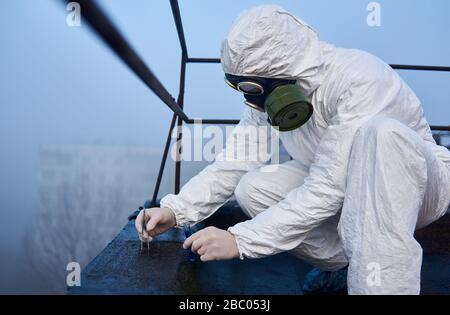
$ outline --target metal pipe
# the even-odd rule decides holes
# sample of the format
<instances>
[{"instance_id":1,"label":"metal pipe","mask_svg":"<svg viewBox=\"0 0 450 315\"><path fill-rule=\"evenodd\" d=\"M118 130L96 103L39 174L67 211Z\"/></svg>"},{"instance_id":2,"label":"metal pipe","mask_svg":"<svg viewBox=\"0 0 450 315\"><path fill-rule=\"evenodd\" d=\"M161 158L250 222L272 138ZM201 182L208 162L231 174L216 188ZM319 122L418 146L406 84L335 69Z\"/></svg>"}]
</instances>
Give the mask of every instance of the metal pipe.
<instances>
[{"instance_id":1,"label":"metal pipe","mask_svg":"<svg viewBox=\"0 0 450 315\"><path fill-rule=\"evenodd\" d=\"M164 150L159 170L158 175L154 189L151 205L153 207L155 207L163 175L170 145L171 141L172 133L176 120L177 116L174 112L168 133Z\"/></svg>"},{"instance_id":2,"label":"metal pipe","mask_svg":"<svg viewBox=\"0 0 450 315\"><path fill-rule=\"evenodd\" d=\"M450 72L450 67L444 66L432 66L412 65L408 65L393 64L389 65L394 69L399 70L405 70L426 71L431 71ZM220 63L222 59L218 58L188 58L187 62L190 63Z\"/></svg>"},{"instance_id":3,"label":"metal pipe","mask_svg":"<svg viewBox=\"0 0 450 315\"><path fill-rule=\"evenodd\" d=\"M184 104L185 85L186 73L186 66L188 58L188 52L185 39L182 21L180 12L178 2L177 0L170 0L171 10L172 8L172 13L176 26L178 36L180 44L182 50L180 74L179 93L177 102L183 110ZM175 182L174 189L176 195L180 189L181 165L181 161L180 152L182 149L181 141L182 143L182 125L183 121L178 117L177 128L176 154L175 169ZM183 120L187 122L189 119Z\"/></svg>"},{"instance_id":4,"label":"metal pipe","mask_svg":"<svg viewBox=\"0 0 450 315\"><path fill-rule=\"evenodd\" d=\"M433 71L446 72L450 72L450 67L444 66L430 66L410 65L402 65L392 64L390 65L393 69L400 70L406 70L425 71Z\"/></svg>"},{"instance_id":5,"label":"metal pipe","mask_svg":"<svg viewBox=\"0 0 450 315\"><path fill-rule=\"evenodd\" d=\"M231 125L238 124L240 120L222 119L190 119L184 123L189 124L200 124L198 123L207 124L216 124Z\"/></svg>"},{"instance_id":6,"label":"metal pipe","mask_svg":"<svg viewBox=\"0 0 450 315\"><path fill-rule=\"evenodd\" d=\"M176 27L179 40L182 51L182 55L183 53L188 59L188 52L186 43L185 38L182 21L179 7L178 2L177 0L170 0L170 3Z\"/></svg>"},{"instance_id":7,"label":"metal pipe","mask_svg":"<svg viewBox=\"0 0 450 315\"><path fill-rule=\"evenodd\" d=\"M450 126L432 126L430 127L432 131L450 131Z\"/></svg>"},{"instance_id":8,"label":"metal pipe","mask_svg":"<svg viewBox=\"0 0 450 315\"><path fill-rule=\"evenodd\" d=\"M175 184L174 191L176 195L180 190L181 164L181 156L180 151L183 149L181 144L182 140L182 125L183 121L178 117L177 130L176 154L175 169ZM181 60L180 81L179 93L178 100L178 104L180 104L181 108L184 108L184 97L185 89L186 69L186 65L187 55L182 54Z\"/></svg>"},{"instance_id":9,"label":"metal pipe","mask_svg":"<svg viewBox=\"0 0 450 315\"><path fill-rule=\"evenodd\" d=\"M187 62L190 63L220 63L221 61L221 59L217 58L188 58Z\"/></svg>"}]
</instances>

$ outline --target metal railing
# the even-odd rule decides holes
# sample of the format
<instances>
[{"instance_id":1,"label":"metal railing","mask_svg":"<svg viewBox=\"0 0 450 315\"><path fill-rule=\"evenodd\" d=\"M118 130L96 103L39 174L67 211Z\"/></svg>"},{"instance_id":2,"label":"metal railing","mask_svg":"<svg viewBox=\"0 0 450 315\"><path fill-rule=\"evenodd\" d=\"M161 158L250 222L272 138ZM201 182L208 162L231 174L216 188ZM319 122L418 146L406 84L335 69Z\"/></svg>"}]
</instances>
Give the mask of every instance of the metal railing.
<instances>
[{"instance_id":1,"label":"metal railing","mask_svg":"<svg viewBox=\"0 0 450 315\"><path fill-rule=\"evenodd\" d=\"M189 63L221 63L220 59L216 58L195 58L189 57L188 50L186 43L179 6L177 0L170 0L170 4L177 32L182 53L181 56L181 64L179 84L179 93L176 101L142 59L129 44L118 29L97 4L95 0L77 0L82 10L82 16L96 33L129 68L133 72L141 79L143 83L159 97L161 101L167 105L173 112L173 116L171 121L155 186L151 202L148 206L156 206L158 194L166 162L171 141L171 135L176 123L180 127L184 124L194 124L198 123L209 124L227 124L225 125L237 124L240 120L214 119L192 119L187 116L184 111L184 102L186 71L186 65ZM398 70L431 71L450 72L450 67L440 66L402 65L392 63L391 68ZM174 192L178 193L180 189L180 176L181 172L180 145L182 137L181 128L178 128L176 158L175 165L175 183ZM432 131L450 131L450 126L431 126ZM72 2L69 0L63 0L64 3Z\"/></svg>"}]
</instances>

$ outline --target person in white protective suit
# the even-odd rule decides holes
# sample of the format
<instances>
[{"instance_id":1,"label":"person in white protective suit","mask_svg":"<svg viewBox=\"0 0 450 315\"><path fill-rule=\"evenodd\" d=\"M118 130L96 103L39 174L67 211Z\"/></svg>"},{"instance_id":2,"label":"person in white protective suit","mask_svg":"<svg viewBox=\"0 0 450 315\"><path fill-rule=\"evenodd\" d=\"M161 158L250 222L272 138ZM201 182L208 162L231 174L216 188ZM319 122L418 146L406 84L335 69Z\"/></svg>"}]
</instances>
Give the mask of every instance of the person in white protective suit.
<instances>
[{"instance_id":1,"label":"person in white protective suit","mask_svg":"<svg viewBox=\"0 0 450 315\"><path fill-rule=\"evenodd\" d=\"M161 200L160 207L147 210L144 219L141 211L135 223L141 238L147 239L172 227L196 224L211 215L234 195L242 209L251 219L231 227L226 231L214 228L201 230L187 239L184 245L200 255L202 261L238 258L259 258L287 251L324 271L337 271L348 266L348 294L419 294L422 249L414 237L415 230L425 227L446 214L450 200L450 155L447 149L436 144L418 98L397 73L381 60L368 53L353 49L341 49L321 41L311 27L278 6L259 6L244 12L240 15L222 44L221 57L224 72L238 83L227 82L242 92L251 94L252 90L239 88L242 78L257 78L283 80L298 87L313 110L298 129L276 132L292 159L272 170L268 164L269 154L262 159L233 159L235 147L241 132L250 127L271 126L269 113L249 107L216 161L190 180L177 195L168 195ZM256 146L272 140L250 133L249 145ZM370 281L375 269L379 271L378 281ZM237 145L237 152L246 155L243 146ZM146 224L146 231L141 229L142 219Z\"/></svg>"}]
</instances>

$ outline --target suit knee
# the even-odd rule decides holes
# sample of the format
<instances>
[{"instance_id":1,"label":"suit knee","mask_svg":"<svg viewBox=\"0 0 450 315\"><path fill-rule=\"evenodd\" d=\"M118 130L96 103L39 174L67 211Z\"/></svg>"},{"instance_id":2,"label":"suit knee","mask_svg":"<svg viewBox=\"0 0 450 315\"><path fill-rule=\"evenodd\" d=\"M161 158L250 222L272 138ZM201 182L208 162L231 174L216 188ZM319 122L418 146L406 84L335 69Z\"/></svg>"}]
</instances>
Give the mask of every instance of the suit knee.
<instances>
[{"instance_id":1,"label":"suit knee","mask_svg":"<svg viewBox=\"0 0 450 315\"><path fill-rule=\"evenodd\" d=\"M379 140L388 139L394 137L398 134L405 132L409 132L409 128L400 122L390 118L380 117L378 118L374 118L365 123L358 131L356 134L356 139L362 138L365 142L370 139L375 139Z\"/></svg>"},{"instance_id":2,"label":"suit knee","mask_svg":"<svg viewBox=\"0 0 450 315\"><path fill-rule=\"evenodd\" d=\"M267 193L267 189L268 182L261 173L257 169L244 175L237 186L234 193L237 201L241 208L245 214L252 218L269 207L278 201L272 199Z\"/></svg>"},{"instance_id":3,"label":"suit knee","mask_svg":"<svg viewBox=\"0 0 450 315\"><path fill-rule=\"evenodd\" d=\"M252 190L250 186L251 185L250 174L252 173L248 173L242 177L234 192L235 197L239 205L243 211L246 215L252 217L250 214L251 211L248 211L252 208L251 201L251 192Z\"/></svg>"}]
</instances>

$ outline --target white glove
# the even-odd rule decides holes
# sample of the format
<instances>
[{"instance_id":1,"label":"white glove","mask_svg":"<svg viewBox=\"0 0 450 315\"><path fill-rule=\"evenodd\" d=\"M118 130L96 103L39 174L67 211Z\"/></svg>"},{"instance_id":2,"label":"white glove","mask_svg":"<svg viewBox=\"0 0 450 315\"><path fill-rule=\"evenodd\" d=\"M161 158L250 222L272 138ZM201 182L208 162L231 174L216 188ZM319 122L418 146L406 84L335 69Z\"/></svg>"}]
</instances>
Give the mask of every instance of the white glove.
<instances>
[{"instance_id":1,"label":"white glove","mask_svg":"<svg viewBox=\"0 0 450 315\"><path fill-rule=\"evenodd\" d=\"M239 257L239 252L234 235L227 231L212 227L208 227L195 233L185 240L183 247L186 249L191 247L192 251L196 253L200 256L201 261L224 260L233 259Z\"/></svg>"},{"instance_id":2,"label":"white glove","mask_svg":"<svg viewBox=\"0 0 450 315\"><path fill-rule=\"evenodd\" d=\"M151 241L152 237L157 235L163 233L176 225L176 220L175 215L171 209L165 208L153 208L141 210L135 221L135 226L140 238L143 242ZM145 229L143 229L143 220L145 220ZM145 213L145 219L144 216L144 211Z\"/></svg>"}]
</instances>

